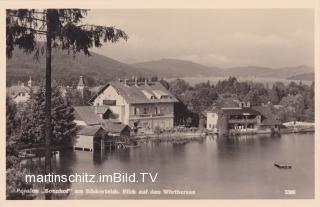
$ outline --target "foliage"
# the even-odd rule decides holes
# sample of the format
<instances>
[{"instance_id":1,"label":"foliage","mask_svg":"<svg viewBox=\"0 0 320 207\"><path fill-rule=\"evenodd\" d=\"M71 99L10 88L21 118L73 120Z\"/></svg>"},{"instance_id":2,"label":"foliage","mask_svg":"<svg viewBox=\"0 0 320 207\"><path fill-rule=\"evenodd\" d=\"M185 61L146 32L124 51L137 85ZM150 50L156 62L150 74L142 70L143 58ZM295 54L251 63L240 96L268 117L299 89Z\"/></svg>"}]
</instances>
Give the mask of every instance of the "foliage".
<instances>
[{"instance_id":1,"label":"foliage","mask_svg":"<svg viewBox=\"0 0 320 207\"><path fill-rule=\"evenodd\" d=\"M79 52L82 52L87 55L90 55L89 48L94 47L101 47L103 42L109 42L113 43L118 41L120 39L126 39L128 38L127 34L123 31L114 27L109 27L85 24L81 24L82 19L87 15L87 10L77 9L46 9L42 10L30 9L21 9L17 10L7 9L6 12L6 53L8 57L12 57L12 53L16 46L22 49L27 53L35 52L36 57L45 52L44 45L39 43L38 41L41 36L46 35L49 29L51 33L52 43L52 47L66 50L74 55ZM47 22L50 21L50 28L48 27Z\"/></svg>"},{"instance_id":2,"label":"foliage","mask_svg":"<svg viewBox=\"0 0 320 207\"><path fill-rule=\"evenodd\" d=\"M175 104L175 124L178 125L182 124L187 126L187 118L192 117L192 122L191 126L198 126L201 115L205 110L210 110L210 107L215 104L221 102L221 100L230 98L237 99L241 101L250 102L251 106L257 106L268 103L280 106L273 111L279 115L282 121L289 121L293 120L306 121L314 121L314 83L310 86L300 83L292 82L288 85L286 85L281 82L276 82L271 88L260 83L257 83L245 81L240 82L234 77L229 77L228 79L219 81L215 84L210 84L210 82L205 82L191 86L185 81L180 78L168 83L169 89L182 103ZM200 125L204 125L201 122Z\"/></svg>"},{"instance_id":3,"label":"foliage","mask_svg":"<svg viewBox=\"0 0 320 207\"><path fill-rule=\"evenodd\" d=\"M13 200L11 199L18 200L23 199L23 200L28 199L32 199L36 196L34 194L26 192L18 192L17 189L25 190L32 189L33 184L29 183L26 183L24 180L26 173L26 169L24 169L17 165L13 165L15 166L12 166L6 170L6 187L7 185L6 192L6 198L9 200Z\"/></svg>"},{"instance_id":4,"label":"foliage","mask_svg":"<svg viewBox=\"0 0 320 207\"><path fill-rule=\"evenodd\" d=\"M65 95L66 99L66 100L70 102L72 106L83 106L88 105L89 101L92 96L91 92L85 87L82 94L78 89L72 89L74 88L68 89L67 90Z\"/></svg>"},{"instance_id":5,"label":"foliage","mask_svg":"<svg viewBox=\"0 0 320 207\"><path fill-rule=\"evenodd\" d=\"M19 166L20 162L20 158L18 156L18 151L17 147L19 142L18 138L20 129L19 117L17 107L15 103L14 103L10 97L6 97L6 129L7 127L6 134L6 187L7 185L6 192L6 199L32 199L34 195L27 193L17 192L17 189L28 189L32 188L32 184L28 184L24 182L25 170Z\"/></svg>"},{"instance_id":6,"label":"foliage","mask_svg":"<svg viewBox=\"0 0 320 207\"><path fill-rule=\"evenodd\" d=\"M62 147L72 143L72 139L76 134L76 125L74 122L74 118L73 109L70 102L62 97L61 93L58 87L54 86L52 92L52 108L51 112L52 116L52 144L62 146ZM44 123L45 119L44 110L45 103L44 90L40 90L39 92L35 93L32 99L28 102L24 111L22 115L22 130L20 139L25 143L44 143L44 138L45 128Z\"/></svg>"}]
</instances>

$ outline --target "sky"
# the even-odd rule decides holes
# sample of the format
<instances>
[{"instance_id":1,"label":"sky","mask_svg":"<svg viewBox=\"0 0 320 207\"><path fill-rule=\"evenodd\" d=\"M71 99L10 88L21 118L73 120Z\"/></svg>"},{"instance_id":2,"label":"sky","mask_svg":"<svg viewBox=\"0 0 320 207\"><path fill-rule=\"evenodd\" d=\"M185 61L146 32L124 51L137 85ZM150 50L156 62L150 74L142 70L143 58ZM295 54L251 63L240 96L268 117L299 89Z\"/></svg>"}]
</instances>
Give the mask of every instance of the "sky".
<instances>
[{"instance_id":1,"label":"sky","mask_svg":"<svg viewBox=\"0 0 320 207\"><path fill-rule=\"evenodd\" d=\"M314 58L314 18L312 9L129 9L89 10L84 23L96 24L107 26L114 26L125 31L129 37L128 41L121 41L115 44L107 44L100 48L92 50L95 52L126 63L133 63L168 58L187 60L206 65L219 67L258 66L274 68L301 65L313 66Z\"/></svg>"}]
</instances>

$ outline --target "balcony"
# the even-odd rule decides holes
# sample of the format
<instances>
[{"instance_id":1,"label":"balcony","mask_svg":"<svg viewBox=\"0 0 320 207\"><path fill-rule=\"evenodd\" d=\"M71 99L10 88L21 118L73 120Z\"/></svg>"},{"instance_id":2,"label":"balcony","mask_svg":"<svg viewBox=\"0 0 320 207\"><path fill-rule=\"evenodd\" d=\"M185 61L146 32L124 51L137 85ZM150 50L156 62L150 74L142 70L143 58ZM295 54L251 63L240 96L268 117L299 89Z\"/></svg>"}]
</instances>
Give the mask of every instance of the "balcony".
<instances>
[{"instance_id":1,"label":"balcony","mask_svg":"<svg viewBox=\"0 0 320 207\"><path fill-rule=\"evenodd\" d=\"M144 114L130 115L130 119L144 119L162 117L173 117L173 114L172 113L168 114L158 113L160 114Z\"/></svg>"},{"instance_id":2,"label":"balcony","mask_svg":"<svg viewBox=\"0 0 320 207\"><path fill-rule=\"evenodd\" d=\"M228 123L233 124L246 124L244 123L250 124L254 124L258 123L258 119L256 118L252 119L229 119Z\"/></svg>"}]
</instances>

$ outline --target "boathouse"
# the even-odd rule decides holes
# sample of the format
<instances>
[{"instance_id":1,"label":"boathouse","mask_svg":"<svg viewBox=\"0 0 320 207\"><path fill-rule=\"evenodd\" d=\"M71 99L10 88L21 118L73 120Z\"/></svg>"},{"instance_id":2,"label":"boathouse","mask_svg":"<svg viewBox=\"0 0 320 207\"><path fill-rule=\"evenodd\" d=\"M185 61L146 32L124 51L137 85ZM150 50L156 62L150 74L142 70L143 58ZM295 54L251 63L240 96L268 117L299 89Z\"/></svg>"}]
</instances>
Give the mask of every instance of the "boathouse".
<instances>
[{"instance_id":1,"label":"boathouse","mask_svg":"<svg viewBox=\"0 0 320 207\"><path fill-rule=\"evenodd\" d=\"M105 146L105 138L107 138L107 131L105 130L100 126L96 125L97 126L87 126L80 129L78 134L74 145L74 149L87 150L87 151L100 150L104 150Z\"/></svg>"},{"instance_id":2,"label":"boathouse","mask_svg":"<svg viewBox=\"0 0 320 207\"><path fill-rule=\"evenodd\" d=\"M97 149L102 150L107 146L115 146L120 143L124 144L130 142L130 132L131 130L129 126L121 123L117 118L117 117L108 106L78 106L74 107L75 111L75 121L77 125L80 129L77 135L77 138L73 148L92 151Z\"/></svg>"},{"instance_id":3,"label":"boathouse","mask_svg":"<svg viewBox=\"0 0 320 207\"><path fill-rule=\"evenodd\" d=\"M74 145L74 149L84 150L89 151L97 151L103 150L107 147L116 147L119 145L124 146L130 142L130 128L126 125L114 123L107 121L100 124L102 125L85 126L81 127L79 131Z\"/></svg>"}]
</instances>

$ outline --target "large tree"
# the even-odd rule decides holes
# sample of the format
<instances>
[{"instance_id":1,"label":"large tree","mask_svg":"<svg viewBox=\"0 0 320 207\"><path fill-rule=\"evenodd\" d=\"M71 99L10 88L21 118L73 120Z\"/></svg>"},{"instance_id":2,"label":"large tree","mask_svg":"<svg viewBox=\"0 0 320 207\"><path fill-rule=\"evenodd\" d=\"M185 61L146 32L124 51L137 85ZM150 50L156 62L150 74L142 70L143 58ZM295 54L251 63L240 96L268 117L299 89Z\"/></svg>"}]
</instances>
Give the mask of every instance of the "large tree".
<instances>
[{"instance_id":1,"label":"large tree","mask_svg":"<svg viewBox=\"0 0 320 207\"><path fill-rule=\"evenodd\" d=\"M51 127L52 125L52 136L50 141L52 146L55 146L61 148L70 147L72 144L77 131L76 125L74 121L74 110L70 102L62 97L59 87L53 85L52 90L52 108L51 112L52 120ZM45 102L45 97L44 90L40 90L35 93L30 101L24 106L25 108L21 113L21 127L20 140L21 142L30 144L31 143L39 144L44 143L45 125L45 116L44 112Z\"/></svg>"},{"instance_id":2,"label":"large tree","mask_svg":"<svg viewBox=\"0 0 320 207\"><path fill-rule=\"evenodd\" d=\"M103 42L108 42L112 43L116 42L120 39L127 39L127 34L123 31L113 27L97 26L95 25L81 24L81 20L86 16L88 10L74 9L46 9L42 10L30 9L24 9L14 10L8 9L6 12L6 54L8 58L12 57L13 51L16 46L23 49L27 53L34 53L36 57L45 53L46 57L45 82L45 138L46 155L45 156L45 174L51 173L51 157L50 140L52 132L51 121L51 68L52 48L57 48L70 51L74 56L78 51L90 56L89 48L94 47L101 47ZM51 194L47 194L45 199L51 199ZM50 183L46 183L46 187L50 189L51 187ZM40 43L44 38L45 44Z\"/></svg>"}]
</instances>

